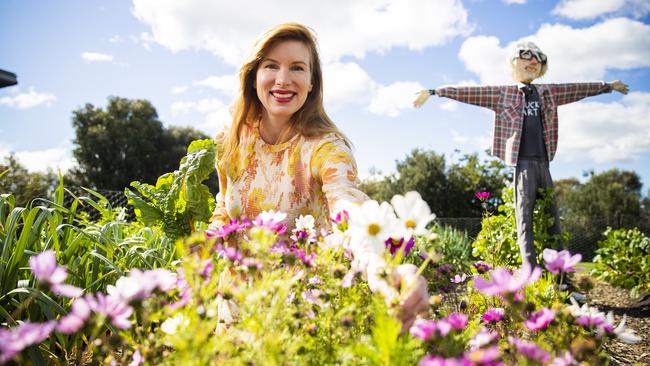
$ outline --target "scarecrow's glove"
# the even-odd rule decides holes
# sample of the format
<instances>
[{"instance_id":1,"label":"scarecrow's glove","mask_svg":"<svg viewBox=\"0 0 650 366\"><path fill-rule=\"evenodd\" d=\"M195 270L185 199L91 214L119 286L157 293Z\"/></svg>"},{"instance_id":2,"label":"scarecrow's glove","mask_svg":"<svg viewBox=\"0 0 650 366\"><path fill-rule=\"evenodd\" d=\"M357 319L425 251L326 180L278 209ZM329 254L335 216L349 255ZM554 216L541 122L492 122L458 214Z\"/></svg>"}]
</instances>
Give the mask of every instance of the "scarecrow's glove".
<instances>
[{"instance_id":1,"label":"scarecrow's glove","mask_svg":"<svg viewBox=\"0 0 650 366\"><path fill-rule=\"evenodd\" d=\"M627 84L624 83L619 80L616 80L610 83L612 90L613 90L617 91L623 94L627 94L629 92L629 88Z\"/></svg>"},{"instance_id":2,"label":"scarecrow's glove","mask_svg":"<svg viewBox=\"0 0 650 366\"><path fill-rule=\"evenodd\" d=\"M432 95L436 94L436 93L435 89L429 89L427 90L423 90L418 93L417 92L417 97L413 104L415 106L414 107L418 108L425 103L428 98Z\"/></svg>"}]
</instances>

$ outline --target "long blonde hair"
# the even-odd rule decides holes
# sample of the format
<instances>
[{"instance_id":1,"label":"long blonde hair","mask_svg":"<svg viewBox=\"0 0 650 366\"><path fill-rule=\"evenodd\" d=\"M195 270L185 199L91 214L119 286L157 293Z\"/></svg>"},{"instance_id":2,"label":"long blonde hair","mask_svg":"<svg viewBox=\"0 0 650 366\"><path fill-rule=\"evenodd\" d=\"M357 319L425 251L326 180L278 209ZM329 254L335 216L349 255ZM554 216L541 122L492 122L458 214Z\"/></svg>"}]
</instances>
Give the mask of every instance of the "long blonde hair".
<instances>
[{"instance_id":1,"label":"long blonde hair","mask_svg":"<svg viewBox=\"0 0 650 366\"><path fill-rule=\"evenodd\" d=\"M225 171L229 171L228 167L238 160L237 154L240 144L242 128L246 125L251 126L255 121L260 119L264 108L257 96L254 84L258 67L266 55L274 45L284 41L298 41L303 43L310 51L312 89L302 107L291 117L290 124L291 131L306 137L315 137L330 133L334 133L343 139L349 145L349 141L339 130L326 113L323 104L323 82L321 65L315 36L312 30L305 26L297 23L284 23L268 30L257 40L251 53L240 69L239 73L240 89L232 109L233 115L233 121L228 134L218 141L221 146L217 164Z\"/></svg>"}]
</instances>

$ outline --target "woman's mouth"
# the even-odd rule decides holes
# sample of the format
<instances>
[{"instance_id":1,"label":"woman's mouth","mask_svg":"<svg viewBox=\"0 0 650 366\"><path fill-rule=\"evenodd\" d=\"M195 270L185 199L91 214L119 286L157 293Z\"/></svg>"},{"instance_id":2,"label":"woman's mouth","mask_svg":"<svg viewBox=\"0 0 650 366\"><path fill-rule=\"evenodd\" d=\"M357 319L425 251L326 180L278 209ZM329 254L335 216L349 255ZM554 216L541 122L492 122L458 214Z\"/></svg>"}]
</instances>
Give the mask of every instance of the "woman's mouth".
<instances>
[{"instance_id":1,"label":"woman's mouth","mask_svg":"<svg viewBox=\"0 0 650 366\"><path fill-rule=\"evenodd\" d=\"M273 97L278 103L287 103L291 101L292 99L296 94L296 93L291 91L285 90L272 90L270 93Z\"/></svg>"}]
</instances>

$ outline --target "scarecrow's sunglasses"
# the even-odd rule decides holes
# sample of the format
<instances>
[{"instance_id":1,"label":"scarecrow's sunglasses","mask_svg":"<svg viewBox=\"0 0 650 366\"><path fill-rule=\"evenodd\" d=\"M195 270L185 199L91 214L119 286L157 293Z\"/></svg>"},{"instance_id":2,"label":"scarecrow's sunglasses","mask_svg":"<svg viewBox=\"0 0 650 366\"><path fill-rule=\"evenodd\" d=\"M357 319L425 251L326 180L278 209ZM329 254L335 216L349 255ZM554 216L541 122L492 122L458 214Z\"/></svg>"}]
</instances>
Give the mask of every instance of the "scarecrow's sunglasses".
<instances>
[{"instance_id":1,"label":"scarecrow's sunglasses","mask_svg":"<svg viewBox=\"0 0 650 366\"><path fill-rule=\"evenodd\" d=\"M529 60L535 57L539 63L545 64L547 62L547 58L546 55L540 52L533 51L529 50L520 50L519 54L519 58L526 60Z\"/></svg>"}]
</instances>

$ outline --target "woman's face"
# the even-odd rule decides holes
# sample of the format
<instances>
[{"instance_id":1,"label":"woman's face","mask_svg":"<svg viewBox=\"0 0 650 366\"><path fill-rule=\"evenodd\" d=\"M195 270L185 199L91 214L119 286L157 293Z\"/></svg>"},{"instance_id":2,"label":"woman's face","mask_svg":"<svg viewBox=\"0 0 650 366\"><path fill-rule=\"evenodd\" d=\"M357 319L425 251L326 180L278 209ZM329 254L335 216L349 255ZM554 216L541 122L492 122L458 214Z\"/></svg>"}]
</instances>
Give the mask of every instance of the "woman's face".
<instances>
[{"instance_id":1,"label":"woman's face","mask_svg":"<svg viewBox=\"0 0 650 366\"><path fill-rule=\"evenodd\" d=\"M264 107L263 118L275 120L279 122L288 122L292 115L303 106L312 87L311 80L311 62L309 49L301 41L282 41L273 46L261 61L256 72L256 79L255 86L258 97Z\"/></svg>"}]
</instances>

